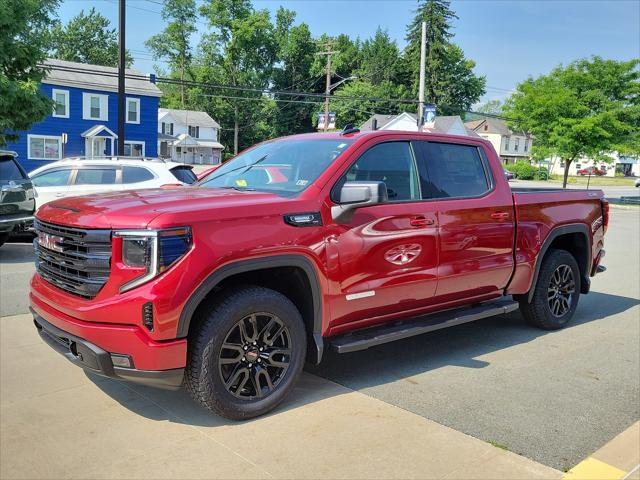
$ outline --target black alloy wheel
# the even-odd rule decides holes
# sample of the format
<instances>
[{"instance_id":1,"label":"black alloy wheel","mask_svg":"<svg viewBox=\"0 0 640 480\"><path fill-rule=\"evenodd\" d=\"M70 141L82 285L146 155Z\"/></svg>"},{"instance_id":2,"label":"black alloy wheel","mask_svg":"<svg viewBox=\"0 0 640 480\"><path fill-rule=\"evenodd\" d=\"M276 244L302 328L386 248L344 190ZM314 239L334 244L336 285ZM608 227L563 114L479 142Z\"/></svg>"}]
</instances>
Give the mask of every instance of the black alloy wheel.
<instances>
[{"instance_id":1,"label":"black alloy wheel","mask_svg":"<svg viewBox=\"0 0 640 480\"><path fill-rule=\"evenodd\" d=\"M277 316L266 312L258 312L244 317L234 325L226 336L221 347L218 362L219 372L227 390L235 396L241 399L251 400L269 395L278 385L286 373L291 361L291 336L288 328Z\"/></svg>"}]
</instances>

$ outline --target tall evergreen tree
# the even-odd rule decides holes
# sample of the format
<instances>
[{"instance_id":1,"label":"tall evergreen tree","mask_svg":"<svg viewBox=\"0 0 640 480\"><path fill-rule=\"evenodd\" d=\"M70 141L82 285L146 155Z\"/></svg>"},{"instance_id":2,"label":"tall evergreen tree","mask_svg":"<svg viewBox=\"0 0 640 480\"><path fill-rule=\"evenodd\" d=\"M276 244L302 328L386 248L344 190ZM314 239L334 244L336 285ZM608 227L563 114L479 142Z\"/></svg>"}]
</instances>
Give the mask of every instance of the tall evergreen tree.
<instances>
[{"instance_id":1,"label":"tall evergreen tree","mask_svg":"<svg viewBox=\"0 0 640 480\"><path fill-rule=\"evenodd\" d=\"M180 91L180 100L181 108L185 108L185 87L184 82L186 73L189 69L192 61L192 50L190 44L191 37L197 30L196 26L197 16L195 0L165 0L161 12L163 20L167 22L164 30L148 39L144 44L153 52L155 59L165 59L173 72L181 80Z\"/></svg>"},{"instance_id":2,"label":"tall evergreen tree","mask_svg":"<svg viewBox=\"0 0 640 480\"><path fill-rule=\"evenodd\" d=\"M415 13L414 19L407 27L406 39L408 43L404 53L405 82L410 83L414 91L418 92L422 21L426 22L427 34L425 79L426 77L425 92L426 101L436 103L439 113L450 114L462 114L478 101L483 94L486 81L484 77L479 77L472 72L476 62L465 58L461 49L452 43L453 33L451 32L452 22L458 18L451 9L449 0L423 0Z\"/></svg>"}]
</instances>

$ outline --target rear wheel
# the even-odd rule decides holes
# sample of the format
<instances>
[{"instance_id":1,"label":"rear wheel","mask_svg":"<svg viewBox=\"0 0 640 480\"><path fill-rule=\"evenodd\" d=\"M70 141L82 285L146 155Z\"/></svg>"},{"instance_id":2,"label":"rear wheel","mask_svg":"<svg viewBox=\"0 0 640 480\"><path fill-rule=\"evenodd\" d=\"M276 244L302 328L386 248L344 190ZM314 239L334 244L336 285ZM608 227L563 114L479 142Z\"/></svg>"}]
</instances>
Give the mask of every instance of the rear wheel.
<instances>
[{"instance_id":1,"label":"rear wheel","mask_svg":"<svg viewBox=\"0 0 640 480\"><path fill-rule=\"evenodd\" d=\"M540 328L551 330L562 328L568 323L573 316L577 307L580 293L580 276L578 264L572 254L564 250L551 250L543 259L533 297L530 303L525 299L520 300L520 309L525 319L531 324Z\"/></svg>"},{"instance_id":2,"label":"rear wheel","mask_svg":"<svg viewBox=\"0 0 640 480\"><path fill-rule=\"evenodd\" d=\"M0 233L0 247L7 241L10 235L10 233Z\"/></svg>"},{"instance_id":3,"label":"rear wheel","mask_svg":"<svg viewBox=\"0 0 640 480\"><path fill-rule=\"evenodd\" d=\"M251 418L265 413L276 407L292 389L302 369L306 348L306 336L301 315L289 299L276 291L260 287L242 287L227 295L203 312L199 328L189 339L189 359L186 371L186 386L196 401L213 412L227 418L237 420Z\"/></svg>"}]
</instances>

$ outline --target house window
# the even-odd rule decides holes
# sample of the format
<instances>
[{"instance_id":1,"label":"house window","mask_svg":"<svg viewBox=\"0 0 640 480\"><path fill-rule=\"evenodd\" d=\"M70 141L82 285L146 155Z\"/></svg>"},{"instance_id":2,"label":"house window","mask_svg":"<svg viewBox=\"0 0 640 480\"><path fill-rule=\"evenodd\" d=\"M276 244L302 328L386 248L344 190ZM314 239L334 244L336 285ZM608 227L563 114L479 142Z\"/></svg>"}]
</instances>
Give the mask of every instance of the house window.
<instances>
[{"instance_id":1,"label":"house window","mask_svg":"<svg viewBox=\"0 0 640 480\"><path fill-rule=\"evenodd\" d=\"M515 142L514 151L518 152L517 151L519 150L519 144L520 138L518 137L515 138Z\"/></svg>"},{"instance_id":2,"label":"house window","mask_svg":"<svg viewBox=\"0 0 640 480\"><path fill-rule=\"evenodd\" d=\"M140 124L140 99L136 98L127 98L127 113L126 122L129 123Z\"/></svg>"},{"instance_id":3,"label":"house window","mask_svg":"<svg viewBox=\"0 0 640 480\"><path fill-rule=\"evenodd\" d=\"M144 157L145 151L145 142L129 141L125 141L124 148L124 155L134 157Z\"/></svg>"},{"instance_id":4,"label":"house window","mask_svg":"<svg viewBox=\"0 0 640 480\"><path fill-rule=\"evenodd\" d=\"M173 135L174 129L174 125L173 123L161 122L161 132L164 134Z\"/></svg>"},{"instance_id":5,"label":"house window","mask_svg":"<svg viewBox=\"0 0 640 480\"><path fill-rule=\"evenodd\" d=\"M510 147L510 137L506 136L508 137L505 137L505 151L508 151Z\"/></svg>"},{"instance_id":6,"label":"house window","mask_svg":"<svg viewBox=\"0 0 640 480\"><path fill-rule=\"evenodd\" d=\"M62 118L69 118L69 91L66 90L52 89L52 96L54 103L53 117Z\"/></svg>"},{"instance_id":7,"label":"house window","mask_svg":"<svg viewBox=\"0 0 640 480\"><path fill-rule=\"evenodd\" d=\"M528 152L528 138L525 138L524 145L524 152Z\"/></svg>"},{"instance_id":8,"label":"house window","mask_svg":"<svg viewBox=\"0 0 640 480\"><path fill-rule=\"evenodd\" d=\"M576 163L576 169L581 169L582 167L581 163Z\"/></svg>"},{"instance_id":9,"label":"house window","mask_svg":"<svg viewBox=\"0 0 640 480\"><path fill-rule=\"evenodd\" d=\"M188 135L194 138L199 138L199 126L188 126Z\"/></svg>"},{"instance_id":10,"label":"house window","mask_svg":"<svg viewBox=\"0 0 640 480\"><path fill-rule=\"evenodd\" d=\"M60 160L62 157L62 144L61 137L57 136L50 136L28 135L28 158L34 160Z\"/></svg>"},{"instance_id":11,"label":"house window","mask_svg":"<svg viewBox=\"0 0 640 480\"><path fill-rule=\"evenodd\" d=\"M108 95L87 93L83 93L83 119L88 120L95 120L108 121Z\"/></svg>"}]
</instances>

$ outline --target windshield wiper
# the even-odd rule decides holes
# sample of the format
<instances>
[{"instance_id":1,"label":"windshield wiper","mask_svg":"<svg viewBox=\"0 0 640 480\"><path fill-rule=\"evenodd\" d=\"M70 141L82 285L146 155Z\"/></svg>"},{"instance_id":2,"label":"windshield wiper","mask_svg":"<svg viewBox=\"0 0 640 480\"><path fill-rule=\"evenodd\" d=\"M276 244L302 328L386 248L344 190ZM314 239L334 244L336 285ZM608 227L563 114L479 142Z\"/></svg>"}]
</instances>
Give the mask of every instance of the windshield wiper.
<instances>
[{"instance_id":1,"label":"windshield wiper","mask_svg":"<svg viewBox=\"0 0 640 480\"><path fill-rule=\"evenodd\" d=\"M219 186L221 187L216 187L214 188L229 189L233 189L237 191L255 191L255 189L247 187L231 186Z\"/></svg>"},{"instance_id":2,"label":"windshield wiper","mask_svg":"<svg viewBox=\"0 0 640 480\"><path fill-rule=\"evenodd\" d=\"M205 183L222 177L237 170L246 169L243 173L245 173L258 164L265 160L268 156L268 154L265 154L265 155L259 158L259 159L252 163L248 165L243 165L222 173L207 180Z\"/></svg>"}]
</instances>

